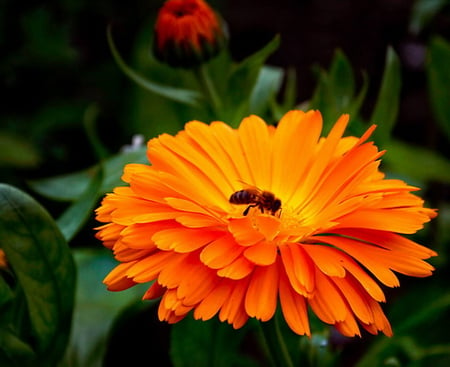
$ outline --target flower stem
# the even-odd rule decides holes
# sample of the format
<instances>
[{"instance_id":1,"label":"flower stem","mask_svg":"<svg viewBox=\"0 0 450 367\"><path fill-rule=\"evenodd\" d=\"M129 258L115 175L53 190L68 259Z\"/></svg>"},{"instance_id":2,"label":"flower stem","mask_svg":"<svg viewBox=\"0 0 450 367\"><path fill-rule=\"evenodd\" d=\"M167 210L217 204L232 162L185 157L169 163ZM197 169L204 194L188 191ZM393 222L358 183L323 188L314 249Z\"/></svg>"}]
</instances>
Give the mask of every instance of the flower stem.
<instances>
[{"instance_id":1,"label":"flower stem","mask_svg":"<svg viewBox=\"0 0 450 367\"><path fill-rule=\"evenodd\" d=\"M282 334L280 328L278 318L276 313L273 318L267 322L263 323L260 323L262 334L268 348L275 367L294 367L293 362Z\"/></svg>"},{"instance_id":2,"label":"flower stem","mask_svg":"<svg viewBox=\"0 0 450 367\"><path fill-rule=\"evenodd\" d=\"M195 69L195 73L200 83L204 93L210 103L211 108L214 114L216 119L220 119L221 115L221 102L214 85L209 75L206 65L203 64L196 68Z\"/></svg>"}]
</instances>

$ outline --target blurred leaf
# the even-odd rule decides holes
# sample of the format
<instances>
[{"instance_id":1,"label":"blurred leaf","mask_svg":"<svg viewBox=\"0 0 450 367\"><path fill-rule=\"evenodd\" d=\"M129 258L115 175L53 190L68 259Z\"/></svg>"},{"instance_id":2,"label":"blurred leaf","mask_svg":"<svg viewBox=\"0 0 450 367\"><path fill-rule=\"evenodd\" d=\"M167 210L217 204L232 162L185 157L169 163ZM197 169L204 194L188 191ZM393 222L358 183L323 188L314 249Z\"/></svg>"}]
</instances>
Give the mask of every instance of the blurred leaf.
<instances>
[{"instance_id":1,"label":"blurred leaf","mask_svg":"<svg viewBox=\"0 0 450 367\"><path fill-rule=\"evenodd\" d=\"M23 298L14 302L15 308L12 312L19 312L22 308L27 311L25 316L29 321L29 327L23 318L14 318L19 324L14 326L14 336L30 346L36 354L38 361L33 361L33 366L38 364L48 366L54 365L62 356L65 350L70 330L74 298L75 282L75 269L70 250L65 240L52 218L39 204L26 194L8 185L0 184L0 232L2 236L1 246L7 257L8 263L13 270L17 283L15 295ZM28 348L14 342L18 346L19 354L16 358L21 358L22 351L28 352Z\"/></svg>"},{"instance_id":2,"label":"blurred leaf","mask_svg":"<svg viewBox=\"0 0 450 367\"><path fill-rule=\"evenodd\" d=\"M194 119L203 119L206 109L181 103L154 93L150 93L135 83L131 83L129 87L131 92L126 95L124 115L120 118L127 122L125 128L129 134L142 134L147 138L151 138L163 133L173 134L181 130L185 122ZM153 28L144 26L142 30L138 33L134 43L130 64L134 70L139 70L147 77L156 83L174 85L181 88L189 89L197 86L192 71L172 68L156 60L152 52L148 51L152 49L152 38Z\"/></svg>"},{"instance_id":3,"label":"blurred leaf","mask_svg":"<svg viewBox=\"0 0 450 367\"><path fill-rule=\"evenodd\" d=\"M388 47L382 81L376 103L370 119L370 123L377 124L377 129L375 130L373 139L380 145L386 144L389 140L393 128L397 118L400 98L401 80L401 71L400 62L395 52L392 47Z\"/></svg>"},{"instance_id":4,"label":"blurred leaf","mask_svg":"<svg viewBox=\"0 0 450 367\"><path fill-rule=\"evenodd\" d=\"M346 108L350 103L355 91L355 84L352 67L348 59L341 50L337 49L335 53L331 67L329 72L330 80L333 89L336 107L337 110Z\"/></svg>"},{"instance_id":5,"label":"blurred leaf","mask_svg":"<svg viewBox=\"0 0 450 367\"><path fill-rule=\"evenodd\" d=\"M102 282L104 278L117 264L109 251L100 247L96 249L78 249L73 251L74 257L78 271L77 280L76 301L70 343L65 358L68 366L87 367L101 367L103 359L107 337L114 320L123 309L141 297L148 285L139 285L120 292L109 292Z\"/></svg>"},{"instance_id":6,"label":"blurred leaf","mask_svg":"<svg viewBox=\"0 0 450 367\"><path fill-rule=\"evenodd\" d=\"M409 317L404 317L403 322L399 324L396 328L396 333L401 334L406 334L410 333L412 329L418 325L422 324L426 324L430 318L437 318L439 314L448 311L450 308L450 293L448 290L447 292L441 293L437 295L433 293L433 298L429 300L420 308L416 309L414 313L410 313Z\"/></svg>"},{"instance_id":7,"label":"blurred leaf","mask_svg":"<svg viewBox=\"0 0 450 367\"><path fill-rule=\"evenodd\" d=\"M37 366L38 359L29 344L20 339L13 331L9 330L3 325L0 329L0 365L7 367L14 367Z\"/></svg>"},{"instance_id":8,"label":"blurred leaf","mask_svg":"<svg viewBox=\"0 0 450 367\"><path fill-rule=\"evenodd\" d=\"M377 337L355 366L358 367L376 367L385 365L386 361L402 360L402 366L428 366L428 364L421 364L421 360L433 354L447 354L449 350L448 346L435 345L436 326L442 324L442 320L446 320L450 307L450 293L445 288L424 286L413 288L406 294L402 295L393 306L390 315L394 328L394 334L393 338L383 337ZM447 330L442 330L447 335ZM433 330L432 334L428 330ZM412 361L414 364L407 363Z\"/></svg>"},{"instance_id":9,"label":"blurred leaf","mask_svg":"<svg viewBox=\"0 0 450 367\"><path fill-rule=\"evenodd\" d=\"M107 27L107 38L110 49L115 60L120 69L131 79L143 88L166 98L185 104L194 106L198 104L198 101L201 97L196 91L178 88L153 82L140 75L128 66L124 61L117 50L112 37L111 27Z\"/></svg>"},{"instance_id":10,"label":"blurred leaf","mask_svg":"<svg viewBox=\"0 0 450 367\"><path fill-rule=\"evenodd\" d=\"M246 328L235 330L228 324L219 322L217 318L206 321L194 320L191 316L186 318L172 326L171 343L170 354L174 367L189 367L193 366L200 367L249 367L258 366L258 364L248 356L239 353L239 348L246 334Z\"/></svg>"},{"instance_id":11,"label":"blurred leaf","mask_svg":"<svg viewBox=\"0 0 450 367\"><path fill-rule=\"evenodd\" d=\"M435 16L444 6L448 4L448 0L416 0L412 8L410 18L410 22L409 29L411 33L417 35L423 31L423 30Z\"/></svg>"},{"instance_id":12,"label":"blurred leaf","mask_svg":"<svg viewBox=\"0 0 450 367\"><path fill-rule=\"evenodd\" d=\"M355 80L351 65L346 57L341 50L337 49L328 72L321 69L317 70L318 79L316 87L309 105L309 108L317 109L321 111L324 121L324 131L328 131L339 116L345 113L351 114L352 122L357 121L357 115L367 92L368 82L367 78L363 78L363 84L359 93L355 97Z\"/></svg>"},{"instance_id":13,"label":"blurred leaf","mask_svg":"<svg viewBox=\"0 0 450 367\"><path fill-rule=\"evenodd\" d=\"M329 341L330 336L329 333L329 329L324 332L320 333L319 332L315 333L309 338L304 337L300 338L299 347L300 351L301 365L323 367L331 367L336 366L337 354L332 348Z\"/></svg>"},{"instance_id":14,"label":"blurred leaf","mask_svg":"<svg viewBox=\"0 0 450 367\"><path fill-rule=\"evenodd\" d=\"M229 122L233 127L237 125L243 117L249 113L251 93L255 87L260 71L268 57L279 47L280 37L277 36L264 47L260 50L246 58L234 67L229 78L226 96L228 99L225 105L225 110L230 114L223 119Z\"/></svg>"},{"instance_id":15,"label":"blurred leaf","mask_svg":"<svg viewBox=\"0 0 450 367\"><path fill-rule=\"evenodd\" d=\"M284 91L281 97L282 99L280 103L275 98L270 101L271 109L272 114L275 121L279 121L284 114L290 110L297 108L301 109L300 107L296 107L297 97L297 81L296 72L294 68L288 68L285 74L285 82Z\"/></svg>"},{"instance_id":16,"label":"blurred leaf","mask_svg":"<svg viewBox=\"0 0 450 367\"><path fill-rule=\"evenodd\" d=\"M96 124L99 112L98 106L92 103L86 110L83 117L83 123L86 134L98 160L102 160L107 158L108 154L107 150L100 140L96 131Z\"/></svg>"},{"instance_id":17,"label":"blurred leaf","mask_svg":"<svg viewBox=\"0 0 450 367\"><path fill-rule=\"evenodd\" d=\"M450 139L450 91L449 87L450 83L450 44L441 37L434 37L430 42L427 65L428 88L434 115L443 133L445 133L449 141Z\"/></svg>"},{"instance_id":18,"label":"blurred leaf","mask_svg":"<svg viewBox=\"0 0 450 367\"><path fill-rule=\"evenodd\" d=\"M271 100L275 97L279 90L281 86L283 75L283 69L269 66L263 66L260 71L259 75L253 90L250 97L250 113L259 115L259 116L263 115L268 108Z\"/></svg>"},{"instance_id":19,"label":"blurred leaf","mask_svg":"<svg viewBox=\"0 0 450 367\"><path fill-rule=\"evenodd\" d=\"M53 177L29 181L30 187L39 194L54 200L67 201L74 201L81 197L87 190L98 170L98 164L88 169L65 175L61 175ZM123 171L125 165L129 163L148 163L146 156L146 147L141 148L133 151L120 153L108 159L103 163L104 167L103 181L100 188L99 194L111 191L114 187L126 185L121 179Z\"/></svg>"},{"instance_id":20,"label":"blurred leaf","mask_svg":"<svg viewBox=\"0 0 450 367\"><path fill-rule=\"evenodd\" d=\"M28 142L22 137L16 136L6 132L0 132L0 166L7 166L25 168L29 168L36 167L40 161L41 157L35 147Z\"/></svg>"},{"instance_id":21,"label":"blurred leaf","mask_svg":"<svg viewBox=\"0 0 450 367\"><path fill-rule=\"evenodd\" d=\"M97 171L85 192L58 218L57 223L66 241L70 241L78 232L92 215L95 207L101 194L100 189L103 179L103 170L102 165L99 165Z\"/></svg>"},{"instance_id":22,"label":"blurred leaf","mask_svg":"<svg viewBox=\"0 0 450 367\"><path fill-rule=\"evenodd\" d=\"M383 157L383 161L389 167L387 168L396 174L403 175L422 182L436 181L441 182L450 183L450 161L436 152L420 147L411 145L397 140L392 140L386 147L387 152Z\"/></svg>"},{"instance_id":23,"label":"blurred leaf","mask_svg":"<svg viewBox=\"0 0 450 367\"><path fill-rule=\"evenodd\" d=\"M45 7L38 7L37 9L23 15L21 20L25 38L24 42L23 57L36 63L48 64L49 63L66 63L75 62L77 55L75 50L71 47L73 43L71 42L67 24L55 24L55 19L51 19L51 15Z\"/></svg>"}]
</instances>

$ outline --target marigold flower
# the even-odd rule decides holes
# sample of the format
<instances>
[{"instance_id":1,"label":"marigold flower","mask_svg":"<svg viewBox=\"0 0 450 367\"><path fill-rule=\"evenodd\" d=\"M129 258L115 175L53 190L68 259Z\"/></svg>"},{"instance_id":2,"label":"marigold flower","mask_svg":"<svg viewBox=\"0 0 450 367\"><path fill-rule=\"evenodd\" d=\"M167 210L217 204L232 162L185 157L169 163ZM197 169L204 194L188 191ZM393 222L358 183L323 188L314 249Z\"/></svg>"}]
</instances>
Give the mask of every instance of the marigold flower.
<instances>
[{"instance_id":1,"label":"marigold flower","mask_svg":"<svg viewBox=\"0 0 450 367\"><path fill-rule=\"evenodd\" d=\"M190 67L198 65L212 58L220 51L224 44L226 39L222 22L213 10L202 0L167 0L159 11L155 25L155 33L154 52L156 57L163 62L175 67Z\"/></svg>"},{"instance_id":2,"label":"marigold flower","mask_svg":"<svg viewBox=\"0 0 450 367\"><path fill-rule=\"evenodd\" d=\"M375 126L359 137L342 137L349 118L347 114L339 118L327 137L321 137L322 117L319 111L291 111L282 118L277 127L269 126L257 116L246 117L236 130L221 122L214 122L209 125L196 121L186 123L185 130L174 136L164 134L148 142L148 158L152 165L130 164L125 167L123 179L129 186L119 187L105 197L97 211L97 219L104 223L96 235L114 254L120 264L103 280L111 291L121 291L138 283L153 282L143 299L162 298L159 305L159 318L175 324L192 310L196 319L207 320L218 314L219 319L240 329L250 317L265 321L271 319L279 303L286 322L295 333L311 334L307 313L309 308L325 323L333 325L345 336L361 335L359 325L374 335L379 331L392 336L391 327L379 304L386 299L380 284L390 287L400 286L395 272L416 277L432 275L433 267L423 260L437 254L401 235L414 233L437 214L434 209L424 208L422 200L411 191L419 190L397 179L387 179L379 169L382 152L368 139Z\"/></svg>"}]
</instances>

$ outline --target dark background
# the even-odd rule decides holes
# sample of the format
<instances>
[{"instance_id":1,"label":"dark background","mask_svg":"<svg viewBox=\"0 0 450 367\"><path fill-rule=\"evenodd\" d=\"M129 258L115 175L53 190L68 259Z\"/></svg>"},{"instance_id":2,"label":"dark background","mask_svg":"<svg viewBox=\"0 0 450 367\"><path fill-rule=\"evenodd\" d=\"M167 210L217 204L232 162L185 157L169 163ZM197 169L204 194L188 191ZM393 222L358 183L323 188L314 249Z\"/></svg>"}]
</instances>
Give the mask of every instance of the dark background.
<instances>
[{"instance_id":1,"label":"dark background","mask_svg":"<svg viewBox=\"0 0 450 367\"><path fill-rule=\"evenodd\" d=\"M108 23L114 24L116 41L125 59L131 54L137 33L150 26L162 1L81 1L67 0L17 2L9 0L0 2L1 36L0 80L4 94L1 104L0 132L12 132L31 144L38 154L38 161L24 167L6 167L0 179L19 185L21 176L43 176L87 167L96 160L87 145L86 137L80 126L82 113L90 103L95 102L100 107L99 126L103 140L113 150L130 141L130 136L138 131L126 131L128 91L131 83L115 65L106 42L105 29ZM327 69L336 48L342 49L353 66L357 77L364 70L368 73L370 80L368 96L362 114L370 112L379 86L387 46L392 45L402 59L403 85L399 119L395 132L403 138L420 145L444 148L432 119L426 92L426 83L423 65L426 44L431 34L450 36L450 17L447 6L418 34L413 34L409 26L413 0L382 0L367 2L352 0L246 0L217 0L210 2L222 15L229 26L231 54L238 60L261 48L277 33L281 35L281 48L268 59L271 64L284 67L293 67L297 70L299 102L311 97L316 80L313 70L314 64Z\"/></svg>"}]
</instances>

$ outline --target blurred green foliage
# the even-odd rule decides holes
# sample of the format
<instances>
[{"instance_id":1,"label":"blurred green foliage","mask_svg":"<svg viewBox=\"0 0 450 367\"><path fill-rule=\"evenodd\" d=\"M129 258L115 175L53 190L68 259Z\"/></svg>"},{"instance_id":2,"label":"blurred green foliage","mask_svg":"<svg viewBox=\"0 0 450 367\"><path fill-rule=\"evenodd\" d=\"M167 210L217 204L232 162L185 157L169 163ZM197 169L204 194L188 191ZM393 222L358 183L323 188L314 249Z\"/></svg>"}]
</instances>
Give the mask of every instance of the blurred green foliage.
<instances>
[{"instance_id":1,"label":"blurred green foliage","mask_svg":"<svg viewBox=\"0 0 450 367\"><path fill-rule=\"evenodd\" d=\"M145 148L121 149L137 133L148 139L162 133L177 133L186 121L221 119L235 126L248 114L256 113L272 124L287 110L294 108L319 108L323 115L327 130L341 113L351 114L349 133L359 135L372 123L378 124L373 139L386 153L383 159L384 169L390 176L402 178L423 188L423 197L440 211L440 216L414 238L439 250L439 257L431 260L438 270L432 280L402 280L402 287L389 293L387 312L395 330L394 338L364 336L362 342L338 337L321 323L312 320L314 335L311 339L299 338L286 328L287 342L298 354L295 361L308 366L447 366L450 362L450 337L446 328L450 317L450 293L447 270L450 239L450 153L446 148L450 142L450 44L441 34L428 34L430 22L441 12L448 11L448 0L415 1L411 11L409 29L415 37L423 36L426 55L423 67L431 116L423 124L436 130L438 138L430 143L419 131L419 142L407 141L398 129L405 67L393 46L385 50L383 73L380 81L355 68L342 50L338 49L327 67L316 65L312 71L316 77L316 85L308 101L298 101L296 70L267 64L281 42L277 35L258 51L237 62L227 49L206 65L206 75L215 86L221 103L213 109L203 90L204 86L192 73L160 64L150 55L151 25L157 4L129 5L126 10L135 16L139 9L148 15L132 26L135 37L129 39L121 32L123 25L112 24L107 32L109 20L124 10L123 4L66 0L42 6L30 3L22 9L9 2L1 3L2 29L0 43L8 51L0 61L0 73L6 93L0 124L0 179L21 189L0 185L0 224L2 239L0 246L7 254L12 270L0 270L0 366L31 365L55 366L61 358L60 366L100 366L105 356L111 353L113 338L123 342L130 337L124 330L129 317L143 311L147 318L155 317L154 310L136 306L143 289L138 287L120 294L109 294L100 282L114 265L110 255L93 237L93 210L102 196L123 183L120 179L125 163L146 163ZM189 365L266 366L253 321L237 333L218 321L196 322L188 318L171 328L170 345L165 350L176 367ZM92 29L82 29L90 16L100 31L101 39L90 39ZM149 344L158 337L141 324L140 336ZM50 213L34 200L29 193L48 204ZM210 339L222 341L216 349L208 349ZM132 352L148 359L146 348ZM86 47L88 42L96 42L102 50ZM72 330L68 326L74 308ZM209 353L195 353L199 348ZM73 33L84 39L73 39Z\"/></svg>"}]
</instances>

